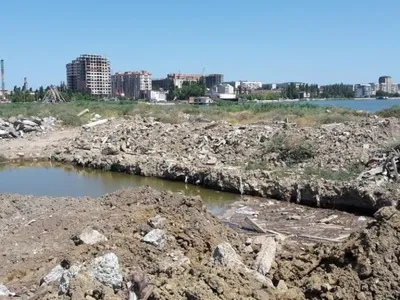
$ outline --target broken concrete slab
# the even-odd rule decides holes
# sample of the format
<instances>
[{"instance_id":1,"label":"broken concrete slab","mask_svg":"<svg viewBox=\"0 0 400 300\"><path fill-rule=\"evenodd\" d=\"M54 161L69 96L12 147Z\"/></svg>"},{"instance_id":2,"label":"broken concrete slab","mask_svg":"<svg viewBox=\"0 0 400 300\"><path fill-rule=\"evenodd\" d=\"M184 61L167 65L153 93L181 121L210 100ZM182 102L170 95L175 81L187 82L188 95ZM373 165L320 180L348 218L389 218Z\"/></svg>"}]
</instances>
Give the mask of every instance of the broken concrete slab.
<instances>
[{"instance_id":1,"label":"broken concrete slab","mask_svg":"<svg viewBox=\"0 0 400 300\"><path fill-rule=\"evenodd\" d=\"M10 292L6 286L1 283L0 284L0 296L13 297L17 294Z\"/></svg>"},{"instance_id":2,"label":"broken concrete slab","mask_svg":"<svg viewBox=\"0 0 400 300\"><path fill-rule=\"evenodd\" d=\"M57 265L46 275L41 279L40 284L40 285L45 284L49 284L53 282L58 282L61 278L65 270L61 265Z\"/></svg>"},{"instance_id":3,"label":"broken concrete slab","mask_svg":"<svg viewBox=\"0 0 400 300\"><path fill-rule=\"evenodd\" d=\"M107 286L111 287L115 290L119 290L122 286L123 278L120 269L117 255L113 253L108 253L103 256L95 258L89 265L87 269L91 277Z\"/></svg>"},{"instance_id":4,"label":"broken concrete slab","mask_svg":"<svg viewBox=\"0 0 400 300\"><path fill-rule=\"evenodd\" d=\"M165 231L160 229L154 229L148 233L142 238L142 242L143 242L162 248L164 244L165 240Z\"/></svg>"},{"instance_id":5,"label":"broken concrete slab","mask_svg":"<svg viewBox=\"0 0 400 300\"><path fill-rule=\"evenodd\" d=\"M94 245L94 244L107 241L107 238L102 234L98 231L88 227L84 229L79 237L80 241L82 241L82 243L89 245Z\"/></svg>"},{"instance_id":6,"label":"broken concrete slab","mask_svg":"<svg viewBox=\"0 0 400 300\"><path fill-rule=\"evenodd\" d=\"M96 122L91 122L82 126L85 130L86 129L100 125L107 123L110 120L106 119L101 119L103 120L94 121Z\"/></svg>"},{"instance_id":7,"label":"broken concrete slab","mask_svg":"<svg viewBox=\"0 0 400 300\"><path fill-rule=\"evenodd\" d=\"M253 269L254 269L260 273L260 274L265 275L270 271L273 262L274 262L277 249L277 244L274 238L270 237L266 237L262 243L261 249L257 256L257 257L253 265Z\"/></svg>"},{"instance_id":8,"label":"broken concrete slab","mask_svg":"<svg viewBox=\"0 0 400 300\"><path fill-rule=\"evenodd\" d=\"M153 217L148 220L148 224L153 228L156 229L162 229L164 227L166 220L166 218L160 216L160 215L156 215L158 216Z\"/></svg>"}]
</instances>

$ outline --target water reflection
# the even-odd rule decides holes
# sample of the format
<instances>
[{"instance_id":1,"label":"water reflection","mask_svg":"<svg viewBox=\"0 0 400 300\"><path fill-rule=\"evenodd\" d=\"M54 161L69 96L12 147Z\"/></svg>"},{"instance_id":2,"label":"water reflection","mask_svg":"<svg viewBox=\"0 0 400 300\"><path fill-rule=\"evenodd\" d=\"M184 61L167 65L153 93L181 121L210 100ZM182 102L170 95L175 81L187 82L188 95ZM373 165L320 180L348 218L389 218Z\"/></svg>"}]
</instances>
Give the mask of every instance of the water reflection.
<instances>
[{"instance_id":1,"label":"water reflection","mask_svg":"<svg viewBox=\"0 0 400 300\"><path fill-rule=\"evenodd\" d=\"M174 192L181 192L188 196L200 195L207 206L214 214L219 214L230 204L237 200L239 196L234 194L218 192L183 183L119 173L79 168L69 165L65 165L48 162L48 163L31 162L8 165L0 165L0 193L15 193L27 195L46 196L52 196L59 197L63 196L80 197L84 196L99 197L107 193L113 192L122 188L143 186L147 185L159 190L168 190Z\"/></svg>"}]
</instances>

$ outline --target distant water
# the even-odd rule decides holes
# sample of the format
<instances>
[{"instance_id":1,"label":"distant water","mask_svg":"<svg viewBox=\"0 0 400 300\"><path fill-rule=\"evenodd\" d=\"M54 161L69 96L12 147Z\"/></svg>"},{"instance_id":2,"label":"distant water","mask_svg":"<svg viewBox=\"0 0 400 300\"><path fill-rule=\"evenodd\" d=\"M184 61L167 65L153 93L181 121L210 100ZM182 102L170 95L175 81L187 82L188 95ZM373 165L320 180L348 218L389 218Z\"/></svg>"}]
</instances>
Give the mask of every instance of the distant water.
<instances>
[{"instance_id":1,"label":"distant water","mask_svg":"<svg viewBox=\"0 0 400 300\"><path fill-rule=\"evenodd\" d=\"M328 106L333 106L349 108L351 109L368 111L373 113L384 109L389 108L395 105L400 105L400 99L387 99L383 100L371 99L364 100L324 100L310 101L306 103Z\"/></svg>"}]
</instances>

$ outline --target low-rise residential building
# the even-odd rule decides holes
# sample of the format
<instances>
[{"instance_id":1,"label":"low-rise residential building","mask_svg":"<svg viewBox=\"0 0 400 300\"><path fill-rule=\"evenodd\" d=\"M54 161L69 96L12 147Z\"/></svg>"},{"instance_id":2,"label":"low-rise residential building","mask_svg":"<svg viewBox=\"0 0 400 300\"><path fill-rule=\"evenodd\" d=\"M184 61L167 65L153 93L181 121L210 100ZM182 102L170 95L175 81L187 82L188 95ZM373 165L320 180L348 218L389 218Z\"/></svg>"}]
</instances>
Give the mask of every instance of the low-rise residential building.
<instances>
[{"instance_id":1,"label":"low-rise residential building","mask_svg":"<svg viewBox=\"0 0 400 300\"><path fill-rule=\"evenodd\" d=\"M176 87L181 88L184 82L198 82L203 76L199 74L185 74L177 73L167 74L167 79L170 79Z\"/></svg>"},{"instance_id":2,"label":"low-rise residential building","mask_svg":"<svg viewBox=\"0 0 400 300\"><path fill-rule=\"evenodd\" d=\"M127 72L119 72L111 76L112 90L112 94L114 95L137 99L150 99L152 87L152 81L151 76L152 74L146 71L142 70L143 71Z\"/></svg>"},{"instance_id":3,"label":"low-rise residential building","mask_svg":"<svg viewBox=\"0 0 400 300\"><path fill-rule=\"evenodd\" d=\"M371 97L372 93L371 86L370 84L356 84L354 87L354 97L357 98L367 98Z\"/></svg>"},{"instance_id":4,"label":"low-rise residential building","mask_svg":"<svg viewBox=\"0 0 400 300\"><path fill-rule=\"evenodd\" d=\"M261 89L262 87L262 82L256 81L236 81L235 84L235 89L248 90L252 90Z\"/></svg>"},{"instance_id":5,"label":"low-rise residential building","mask_svg":"<svg viewBox=\"0 0 400 300\"><path fill-rule=\"evenodd\" d=\"M167 100L167 92L165 91L151 91L150 96L150 101L155 102L166 102Z\"/></svg>"},{"instance_id":6,"label":"low-rise residential building","mask_svg":"<svg viewBox=\"0 0 400 300\"><path fill-rule=\"evenodd\" d=\"M221 84L217 86L217 92L221 94L235 94L235 88L229 84Z\"/></svg>"}]
</instances>

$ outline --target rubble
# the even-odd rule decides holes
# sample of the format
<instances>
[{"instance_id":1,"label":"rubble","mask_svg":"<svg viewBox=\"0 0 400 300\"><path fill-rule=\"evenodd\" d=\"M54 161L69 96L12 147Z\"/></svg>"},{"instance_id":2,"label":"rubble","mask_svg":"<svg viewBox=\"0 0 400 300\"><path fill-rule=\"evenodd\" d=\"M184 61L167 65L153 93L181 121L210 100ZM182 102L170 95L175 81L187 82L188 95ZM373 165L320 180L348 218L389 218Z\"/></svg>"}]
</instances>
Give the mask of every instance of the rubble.
<instances>
[{"instance_id":1,"label":"rubble","mask_svg":"<svg viewBox=\"0 0 400 300\"><path fill-rule=\"evenodd\" d=\"M357 177L358 170L368 165L371 155L384 145L390 143L399 136L400 122L396 119L367 119L361 122L350 122L342 124L330 124L309 128L294 127L284 128L282 124L267 124L233 125L226 122L203 122L176 124L164 124L152 118L135 117L119 120L108 120L105 124L93 123L97 125L85 129L73 140L57 148L52 158L57 161L86 167L117 171L178 181L219 190L295 202L301 204L352 211L356 209L372 213L385 205L396 205L399 192L389 191L386 183L378 184L372 181L366 181Z\"/></svg>"},{"instance_id":2,"label":"rubble","mask_svg":"<svg viewBox=\"0 0 400 300\"><path fill-rule=\"evenodd\" d=\"M29 119L25 118L19 118L11 117L7 120L0 119L0 138L18 138L18 134L23 138L24 133L39 132L43 132L51 130L54 126L56 122L56 118L50 117L41 118L33 117Z\"/></svg>"},{"instance_id":3,"label":"rubble","mask_svg":"<svg viewBox=\"0 0 400 300\"><path fill-rule=\"evenodd\" d=\"M115 290L121 289L123 279L120 270L119 266L118 257L113 253L107 253L106 255L99 257L95 258L88 267L88 272L93 278L107 286L111 287Z\"/></svg>"},{"instance_id":4,"label":"rubble","mask_svg":"<svg viewBox=\"0 0 400 300\"><path fill-rule=\"evenodd\" d=\"M96 230L95 230L91 228L88 228L84 229L79 237L79 239L82 243L90 245L93 245L97 243L107 241L107 238L102 234Z\"/></svg>"},{"instance_id":5,"label":"rubble","mask_svg":"<svg viewBox=\"0 0 400 300\"><path fill-rule=\"evenodd\" d=\"M6 286L0 283L0 296L12 297L16 295L15 293L10 292Z\"/></svg>"}]
</instances>

